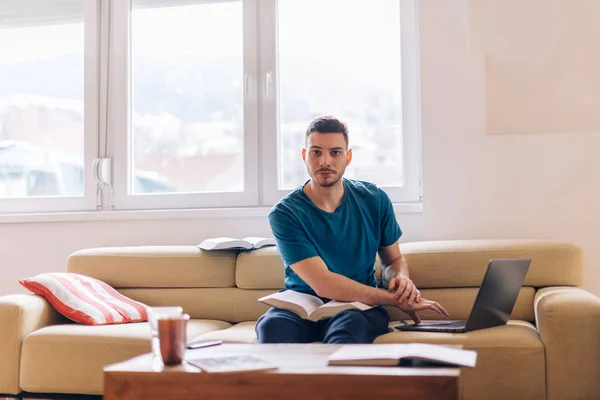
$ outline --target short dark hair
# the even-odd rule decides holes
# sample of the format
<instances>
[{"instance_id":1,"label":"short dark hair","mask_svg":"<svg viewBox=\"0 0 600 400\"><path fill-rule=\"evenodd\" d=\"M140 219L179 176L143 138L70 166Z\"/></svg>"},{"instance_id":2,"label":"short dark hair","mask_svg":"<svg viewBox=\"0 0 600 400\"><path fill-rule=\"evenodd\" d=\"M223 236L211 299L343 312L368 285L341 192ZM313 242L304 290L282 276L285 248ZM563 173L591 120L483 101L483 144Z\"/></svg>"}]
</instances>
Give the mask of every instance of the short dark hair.
<instances>
[{"instance_id":1,"label":"short dark hair","mask_svg":"<svg viewBox=\"0 0 600 400\"><path fill-rule=\"evenodd\" d=\"M315 118L311 121L307 129L306 134L306 142L310 134L314 132L323 133L342 133L347 146L348 146L349 142L348 133L348 128L345 122L331 115L326 115Z\"/></svg>"}]
</instances>

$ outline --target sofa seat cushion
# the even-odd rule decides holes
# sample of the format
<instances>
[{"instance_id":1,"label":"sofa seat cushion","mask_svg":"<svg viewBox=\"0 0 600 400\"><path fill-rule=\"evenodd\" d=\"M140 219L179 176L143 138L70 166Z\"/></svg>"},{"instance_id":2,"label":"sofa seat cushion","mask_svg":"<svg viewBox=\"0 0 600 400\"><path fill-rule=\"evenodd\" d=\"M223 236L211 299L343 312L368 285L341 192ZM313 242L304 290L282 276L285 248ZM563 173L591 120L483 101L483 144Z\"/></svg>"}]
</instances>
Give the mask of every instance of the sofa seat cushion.
<instances>
[{"instance_id":1,"label":"sofa seat cushion","mask_svg":"<svg viewBox=\"0 0 600 400\"><path fill-rule=\"evenodd\" d=\"M257 338L255 330L256 321L247 321L238 323L226 329L217 331L213 331L200 335L201 339L210 340L218 339L223 341L223 343L257 343Z\"/></svg>"},{"instance_id":2,"label":"sofa seat cushion","mask_svg":"<svg viewBox=\"0 0 600 400\"><path fill-rule=\"evenodd\" d=\"M55 393L102 394L103 386L103 366L122 361L151 351L150 339L151 335L148 322L119 325L92 326L73 324L54 325L35 331L24 339L20 377L20 386L22 390L30 392ZM193 320L189 321L187 332L189 342L205 333L228 328L230 323L214 320Z\"/></svg>"},{"instance_id":3,"label":"sofa seat cushion","mask_svg":"<svg viewBox=\"0 0 600 400\"><path fill-rule=\"evenodd\" d=\"M477 350L478 358L476 369L462 369L465 398L498 399L514 398L533 399L545 399L545 367L544 348L535 327L527 321L511 320L507 325L498 327L461 334L417 332L402 332L392 329L401 322L395 321L390 323L390 332L377 338L374 343L407 343L418 342L422 343L463 345L463 348ZM239 323L221 331L212 331L201 335L201 339L219 339L226 343L257 343L255 329L256 321ZM512 379L505 379L508 375Z\"/></svg>"},{"instance_id":4,"label":"sofa seat cushion","mask_svg":"<svg viewBox=\"0 0 600 400\"><path fill-rule=\"evenodd\" d=\"M407 343L416 342L438 344L450 344L461 345L466 349L476 350L478 354L477 365L474 369L467 368L462 370L464 398L489 399L507 399L511 398L534 399L545 399L545 356L544 347L540 339L536 328L528 322L515 320L511 320L507 325L460 334L425 332L402 332L396 330L378 337L374 343ZM400 322L390 323L391 328Z\"/></svg>"}]
</instances>

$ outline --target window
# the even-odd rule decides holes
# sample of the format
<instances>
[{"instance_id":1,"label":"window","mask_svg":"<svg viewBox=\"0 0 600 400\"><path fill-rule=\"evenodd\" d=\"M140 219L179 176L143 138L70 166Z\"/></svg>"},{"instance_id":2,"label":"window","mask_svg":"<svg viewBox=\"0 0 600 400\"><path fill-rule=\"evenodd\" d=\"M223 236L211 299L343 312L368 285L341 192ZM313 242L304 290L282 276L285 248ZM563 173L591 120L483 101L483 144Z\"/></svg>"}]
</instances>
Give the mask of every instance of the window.
<instances>
[{"instance_id":1,"label":"window","mask_svg":"<svg viewBox=\"0 0 600 400\"><path fill-rule=\"evenodd\" d=\"M399 186L403 184L402 151L402 100L399 2L386 0L280 0L278 10L278 42L277 53L279 77L279 122L278 126L279 156L278 163L279 189L292 189L303 183L308 176L302 163L289 161L299 159L299 149L304 146L307 121L326 113L344 117L351 130L351 144L355 158L346 175L351 178L371 181L383 186ZM311 21L312 28L306 27L306 21Z\"/></svg>"},{"instance_id":2,"label":"window","mask_svg":"<svg viewBox=\"0 0 600 400\"><path fill-rule=\"evenodd\" d=\"M345 176L381 185L395 202L419 202L420 189L418 66L415 0L23 0L19 2L0 2L0 76L0 212L82 210L100 208L117 210L255 206L270 206L308 178L300 154L309 120L321 114L334 114L348 122L354 159ZM110 173L98 182L91 170L94 158L110 157Z\"/></svg>"},{"instance_id":3,"label":"window","mask_svg":"<svg viewBox=\"0 0 600 400\"><path fill-rule=\"evenodd\" d=\"M85 49L86 29L93 29L93 22L84 27L84 11L82 2L73 0L58 2L23 0L19 2L0 1L0 209L4 212L27 211L80 210L95 209L93 184L86 186L84 168L86 156L94 156L93 143L84 136L87 105L84 96L86 78L84 62L86 51L96 51L93 45ZM90 21L93 17L94 10L88 10ZM90 85L89 90L94 91L94 85Z\"/></svg>"},{"instance_id":4,"label":"window","mask_svg":"<svg viewBox=\"0 0 600 400\"><path fill-rule=\"evenodd\" d=\"M134 194L162 191L172 193L216 192L243 191L244 160L243 39L242 1L157 8L136 8L138 1L134 0L131 17L132 95L132 161L130 181L134 183L131 189ZM153 180L157 181L154 187L149 186ZM146 184L141 184L140 179L146 179Z\"/></svg>"},{"instance_id":5,"label":"window","mask_svg":"<svg viewBox=\"0 0 600 400\"><path fill-rule=\"evenodd\" d=\"M342 118L349 124L350 142L354 157L344 176L373 182L384 188L394 202L416 202L420 200L420 162L417 36L415 2L394 0L280 0L276 2L265 2L260 13L266 20L261 33L261 61L265 82L261 132L263 136L265 163L263 182L264 198L270 205L309 178L300 159L300 148L305 144L305 131L309 120L323 114L333 114Z\"/></svg>"},{"instance_id":6,"label":"window","mask_svg":"<svg viewBox=\"0 0 600 400\"><path fill-rule=\"evenodd\" d=\"M148 209L253 206L258 206L258 105L251 87L257 72L256 1L146 0L115 3L117 19L115 25L113 45L114 68L111 103L114 107L112 133L116 136L113 142L114 166L114 209Z\"/></svg>"}]
</instances>

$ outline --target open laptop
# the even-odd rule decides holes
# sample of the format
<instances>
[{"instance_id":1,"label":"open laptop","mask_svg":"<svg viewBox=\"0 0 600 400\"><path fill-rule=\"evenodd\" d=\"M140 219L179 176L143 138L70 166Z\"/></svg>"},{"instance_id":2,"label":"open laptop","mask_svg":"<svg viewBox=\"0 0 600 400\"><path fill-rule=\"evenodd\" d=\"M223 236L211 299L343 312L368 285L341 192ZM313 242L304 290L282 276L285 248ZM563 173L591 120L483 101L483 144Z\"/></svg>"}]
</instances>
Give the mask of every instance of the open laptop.
<instances>
[{"instance_id":1,"label":"open laptop","mask_svg":"<svg viewBox=\"0 0 600 400\"><path fill-rule=\"evenodd\" d=\"M418 331L462 333L506 324L512 311L530 265L531 259L522 258L520 259L498 259L490 260L484 277L468 320L454 320L428 321L417 324L396 326L396 329L403 331Z\"/></svg>"}]
</instances>

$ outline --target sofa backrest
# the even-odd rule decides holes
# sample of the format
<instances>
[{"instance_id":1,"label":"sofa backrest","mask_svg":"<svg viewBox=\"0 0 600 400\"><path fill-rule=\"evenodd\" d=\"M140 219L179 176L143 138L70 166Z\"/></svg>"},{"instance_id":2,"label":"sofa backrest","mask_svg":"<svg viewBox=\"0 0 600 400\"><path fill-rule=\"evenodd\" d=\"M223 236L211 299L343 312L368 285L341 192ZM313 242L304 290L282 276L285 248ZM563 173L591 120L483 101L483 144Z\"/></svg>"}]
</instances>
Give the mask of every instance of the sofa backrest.
<instances>
[{"instance_id":1,"label":"sofa backrest","mask_svg":"<svg viewBox=\"0 0 600 400\"><path fill-rule=\"evenodd\" d=\"M284 288L284 270L282 260L274 246L250 252L216 251L203 251L195 246L143 246L88 249L75 252L69 257L67 270L99 279L114 287L125 295L152 306L181 305L192 318L214 319L235 322L255 320L269 308L256 299ZM580 286L582 281L583 261L580 247L570 243L541 241L470 240L466 241L416 242L401 244L401 250L409 263L411 277L424 296L442 303L454 319L467 319L489 260L495 258L509 258L532 257L532 263L511 318L533 321L533 298L537 288L551 286ZM403 319L407 316L394 307L387 307L394 319ZM425 312L420 316L425 319L438 319L436 314ZM376 277L380 284L381 269L377 259Z\"/></svg>"}]
</instances>

